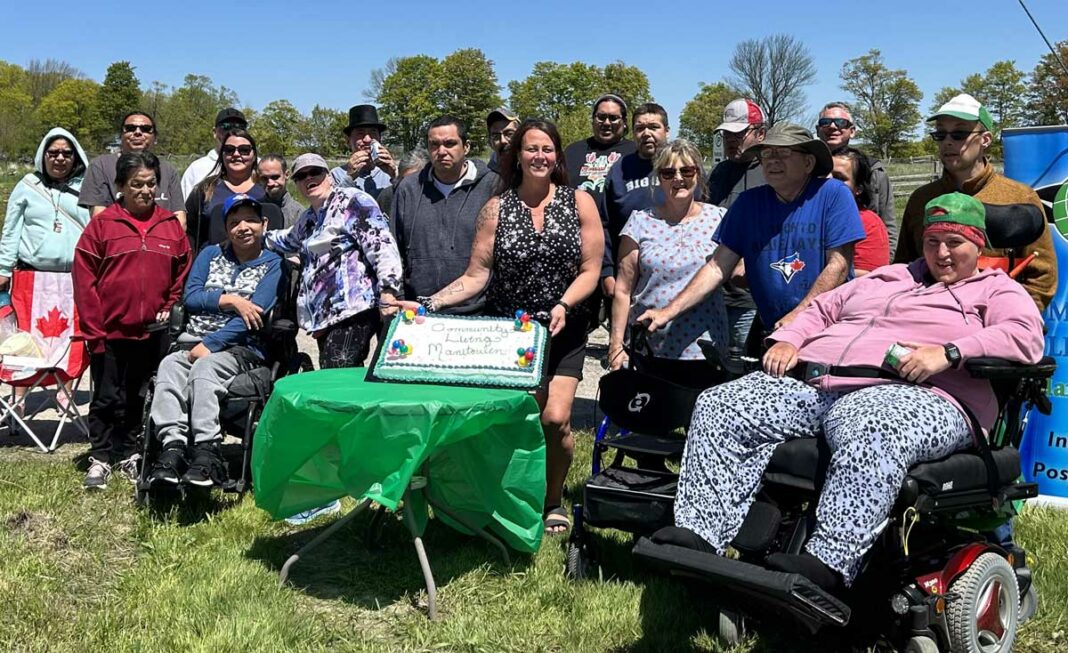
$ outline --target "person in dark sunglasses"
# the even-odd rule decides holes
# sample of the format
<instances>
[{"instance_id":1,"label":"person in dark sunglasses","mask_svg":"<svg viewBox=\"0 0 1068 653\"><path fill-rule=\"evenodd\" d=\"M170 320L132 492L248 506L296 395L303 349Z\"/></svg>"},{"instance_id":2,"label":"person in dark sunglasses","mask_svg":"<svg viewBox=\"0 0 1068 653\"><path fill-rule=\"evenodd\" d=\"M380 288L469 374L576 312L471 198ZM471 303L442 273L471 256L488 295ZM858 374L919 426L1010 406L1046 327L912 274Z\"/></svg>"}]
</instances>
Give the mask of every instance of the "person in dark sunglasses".
<instances>
[{"instance_id":1,"label":"person in dark sunglasses","mask_svg":"<svg viewBox=\"0 0 1068 653\"><path fill-rule=\"evenodd\" d=\"M206 243L217 243L226 239L225 220L222 208L227 199L237 194L244 194L261 203L266 203L266 189L260 182L257 167L258 156L255 139L245 130L237 129L227 132L220 144L218 159L212 172L196 186L186 201L188 217L187 229L195 252Z\"/></svg>"},{"instance_id":2,"label":"person in dark sunglasses","mask_svg":"<svg viewBox=\"0 0 1068 653\"><path fill-rule=\"evenodd\" d=\"M158 136L157 127L151 115L140 111L132 111L123 117L118 126L120 151L103 154L90 162L86 171L79 197L79 204L89 209L93 217L120 199L115 185L116 165L120 154L151 151ZM180 187L178 174L172 165L165 160L160 160L160 179L156 189L156 202L166 209L176 214L184 225L186 218L185 207Z\"/></svg>"},{"instance_id":3,"label":"person in dark sunglasses","mask_svg":"<svg viewBox=\"0 0 1068 653\"><path fill-rule=\"evenodd\" d=\"M868 157L864 163L871 172L863 189L869 199L867 207L880 217L884 223L889 240L890 252L894 251L898 240L898 223L895 209L893 192L889 177L881 161ZM856 133L856 126L849 106L842 102L830 102L823 107L817 121L817 134L836 155L849 148L851 139Z\"/></svg>"},{"instance_id":4,"label":"person in dark sunglasses","mask_svg":"<svg viewBox=\"0 0 1068 653\"><path fill-rule=\"evenodd\" d=\"M203 156L192 162L186 169L181 178L181 188L183 200L187 200L196 185L202 181L213 172L218 161L218 154L224 137L230 130L246 130L248 126L247 120L241 111L232 107L227 107L217 113L214 124L213 133L215 143L213 148Z\"/></svg>"},{"instance_id":5,"label":"person in dark sunglasses","mask_svg":"<svg viewBox=\"0 0 1068 653\"><path fill-rule=\"evenodd\" d=\"M940 178L915 190L908 200L902 221L901 236L894 258L895 263L906 263L922 255L922 234L923 212L927 202L943 194L958 191L974 197L987 205L1027 204L1044 213L1044 207L1034 190L997 172L986 156L994 138L992 114L971 95L961 94L952 98L926 121L934 126L930 135L937 145L939 158L943 166L943 174ZM1051 302L1057 283L1057 263L1050 234L1047 229L1038 239L1015 252L1016 261L1035 255L1014 278L1023 285L1041 311ZM981 255L987 258L1005 258L1009 252L985 248Z\"/></svg>"}]
</instances>

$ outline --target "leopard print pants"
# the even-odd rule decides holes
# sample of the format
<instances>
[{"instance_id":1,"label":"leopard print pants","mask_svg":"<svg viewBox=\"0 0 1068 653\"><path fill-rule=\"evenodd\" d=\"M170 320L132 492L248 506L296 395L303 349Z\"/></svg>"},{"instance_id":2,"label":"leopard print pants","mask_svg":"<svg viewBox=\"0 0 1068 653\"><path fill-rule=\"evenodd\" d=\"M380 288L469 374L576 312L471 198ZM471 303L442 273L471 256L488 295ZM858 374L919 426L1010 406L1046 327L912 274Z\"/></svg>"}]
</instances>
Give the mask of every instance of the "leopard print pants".
<instances>
[{"instance_id":1,"label":"leopard print pants","mask_svg":"<svg viewBox=\"0 0 1068 653\"><path fill-rule=\"evenodd\" d=\"M761 485L762 476L776 446L789 439L815 437L822 432L833 454L817 509L817 526L805 548L851 583L864 556L884 527L908 469L917 463L942 457L971 444L971 431L959 409L924 387L896 383L872 386L846 393L819 390L797 379L773 377L758 371L735 381L706 390L697 400L686 445L675 507L675 525L693 530L722 554L737 533Z\"/></svg>"}]
</instances>

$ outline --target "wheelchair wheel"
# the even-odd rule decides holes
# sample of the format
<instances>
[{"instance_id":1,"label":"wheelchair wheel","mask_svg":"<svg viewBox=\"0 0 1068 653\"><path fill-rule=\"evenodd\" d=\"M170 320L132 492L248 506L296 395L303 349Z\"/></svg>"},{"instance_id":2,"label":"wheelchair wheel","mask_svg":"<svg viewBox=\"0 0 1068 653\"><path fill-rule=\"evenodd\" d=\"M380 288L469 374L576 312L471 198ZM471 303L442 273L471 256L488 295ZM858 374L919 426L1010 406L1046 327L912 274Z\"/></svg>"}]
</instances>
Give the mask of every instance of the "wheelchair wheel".
<instances>
[{"instance_id":1,"label":"wheelchair wheel","mask_svg":"<svg viewBox=\"0 0 1068 653\"><path fill-rule=\"evenodd\" d=\"M747 624L744 616L739 613L730 610L720 609L718 616L718 637L721 642L729 646L737 646L743 642L747 636Z\"/></svg>"},{"instance_id":2,"label":"wheelchair wheel","mask_svg":"<svg viewBox=\"0 0 1068 653\"><path fill-rule=\"evenodd\" d=\"M580 581L589 579L593 574L593 562L590 558L585 548L579 543L569 541L566 546L566 552L565 575L568 579L575 581Z\"/></svg>"},{"instance_id":3,"label":"wheelchair wheel","mask_svg":"<svg viewBox=\"0 0 1068 653\"><path fill-rule=\"evenodd\" d=\"M909 639L903 653L939 653L939 648L936 642L929 637L921 636L917 636Z\"/></svg>"},{"instance_id":4,"label":"wheelchair wheel","mask_svg":"<svg viewBox=\"0 0 1068 653\"><path fill-rule=\"evenodd\" d=\"M1037 613L1039 605L1039 599L1036 587L1033 581L1027 591L1021 599L1020 603L1019 618L1019 623L1023 624Z\"/></svg>"},{"instance_id":5,"label":"wheelchair wheel","mask_svg":"<svg viewBox=\"0 0 1068 653\"><path fill-rule=\"evenodd\" d=\"M977 558L967 571L950 585L949 594L956 594L956 599L948 603L946 611L951 649L954 653L1008 653L1012 649L1017 629L1020 605L1019 592L1014 570L1006 560L996 553L985 553Z\"/></svg>"}]
</instances>

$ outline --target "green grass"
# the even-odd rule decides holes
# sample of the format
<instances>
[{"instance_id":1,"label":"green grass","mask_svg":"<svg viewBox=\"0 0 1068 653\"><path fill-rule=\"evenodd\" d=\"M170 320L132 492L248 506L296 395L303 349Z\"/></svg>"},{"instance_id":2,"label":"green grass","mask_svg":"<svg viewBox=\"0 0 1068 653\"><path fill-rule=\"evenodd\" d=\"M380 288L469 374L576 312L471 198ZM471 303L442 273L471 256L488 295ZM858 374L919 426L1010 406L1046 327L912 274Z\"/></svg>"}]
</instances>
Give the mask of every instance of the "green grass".
<instances>
[{"instance_id":1,"label":"green grass","mask_svg":"<svg viewBox=\"0 0 1068 653\"><path fill-rule=\"evenodd\" d=\"M631 567L628 537L613 532L597 534L613 576L603 582L572 583L564 579L561 540L547 538L537 555L517 558L506 568L491 548L432 521L425 541L439 586L440 621L431 624L424 615L425 594L415 556L401 524L387 520L383 551L368 550L362 539L367 520L360 518L294 568L289 587L278 588L276 575L284 559L325 527L321 524L298 528L270 521L249 496L240 501L218 498L205 506L153 516L132 506L130 486L116 480L101 495L82 492L72 459L84 453L84 445L66 445L53 457L7 446L0 451L0 651L187 651L613 651L720 651L712 636L711 605L670 581L642 574ZM1063 651L1068 613L1068 514L1031 508L1018 522L1020 540L1033 551L1035 575L1042 592L1041 613L1024 627L1015 651ZM799 650L799 642L766 633L763 639L751 638L739 651ZM568 487L574 497L588 468L590 436L584 432Z\"/></svg>"}]
</instances>

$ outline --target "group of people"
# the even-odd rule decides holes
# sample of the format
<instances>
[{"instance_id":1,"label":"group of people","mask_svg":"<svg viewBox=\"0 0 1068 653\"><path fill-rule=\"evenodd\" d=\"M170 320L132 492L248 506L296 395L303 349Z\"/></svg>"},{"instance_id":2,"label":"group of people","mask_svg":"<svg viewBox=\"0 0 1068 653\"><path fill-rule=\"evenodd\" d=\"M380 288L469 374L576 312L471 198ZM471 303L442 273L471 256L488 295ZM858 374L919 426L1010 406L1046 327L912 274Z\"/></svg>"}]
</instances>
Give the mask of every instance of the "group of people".
<instances>
[{"instance_id":1,"label":"group of people","mask_svg":"<svg viewBox=\"0 0 1068 653\"><path fill-rule=\"evenodd\" d=\"M979 254L1002 256L986 247L983 204L1040 203L1033 191L996 173L985 155L994 135L988 113L971 96L959 95L930 118L945 173L911 195L899 231L892 190L883 165L850 145L856 126L845 103L826 104L813 132L790 123L769 126L760 107L743 97L727 105L721 126L726 158L706 175L700 150L684 140L671 140L668 113L655 102L630 108L620 96L605 93L591 104L591 137L565 147L551 121L520 118L503 106L486 116L491 160L472 158L467 124L446 114L426 127L425 148L396 159L382 141L387 128L371 104L352 107L345 133L352 155L333 169L319 154L305 153L293 160L260 151L241 111L224 108L214 122L215 147L181 175L151 152L157 133L151 115L132 111L121 124L121 152L88 160L72 134L55 128L40 143L36 168L13 193L0 247L0 284L6 284L14 267L72 272L82 331L92 353L91 452L85 487L104 487L114 468L133 478L140 462L133 446L141 415L140 387L158 366L158 383L150 413L165 447L150 476L157 482L210 485L220 481L218 402L237 369L264 356L257 334L291 266L299 269L297 321L318 342L320 368L361 366L384 319L404 308L506 317L522 309L548 326L552 339L545 386L537 393L547 445L546 533L564 532L571 526L561 498L573 451L571 412L591 328L610 317L609 366L624 366L627 327L641 323L663 374L702 375L698 339L710 339L724 356L766 349L765 371L707 391L697 405L681 478L675 537L721 553L741 522L767 459L781 428L751 417L772 405L795 404L797 411L771 411L802 436L823 424L837 453L826 491L837 495L827 503L810 560L784 562L846 581L889 506L887 496L855 498L852 457L874 450L896 452L879 488L889 494L910 463L966 445L972 432L958 407L977 405L984 428L992 418L976 401L983 390L964 381L958 363L978 354L1031 360L1042 350L1038 314L1052 296L1057 270L1048 233L1024 249L1035 256L1014 282L999 271L978 268ZM903 339L915 346L897 371L902 377L816 385L787 376L801 363L843 359L866 366L887 343ZM176 351L162 359L160 327L178 301L192 314ZM959 319L953 343L937 343L937 332L911 329L909 320L928 325ZM878 326L889 301L900 301L901 310L852 349L862 319ZM916 406L907 429L878 411L879 404ZM940 436L918 440L914 430L922 420L946 426ZM309 206L305 208L285 190L291 179Z\"/></svg>"}]
</instances>

